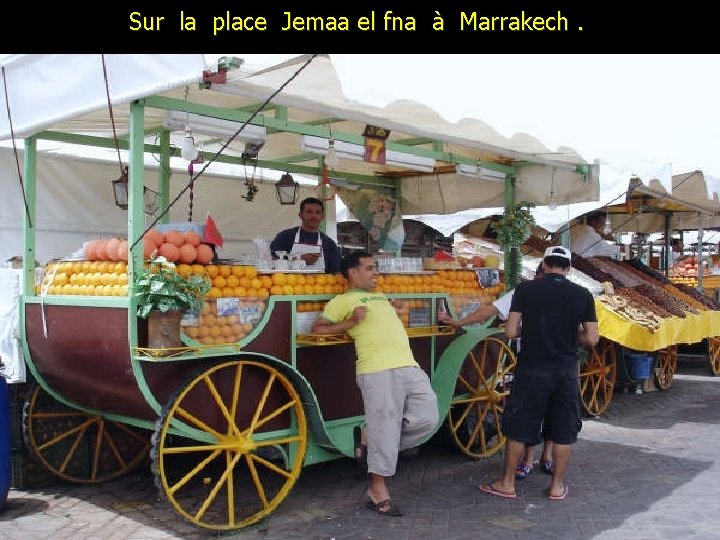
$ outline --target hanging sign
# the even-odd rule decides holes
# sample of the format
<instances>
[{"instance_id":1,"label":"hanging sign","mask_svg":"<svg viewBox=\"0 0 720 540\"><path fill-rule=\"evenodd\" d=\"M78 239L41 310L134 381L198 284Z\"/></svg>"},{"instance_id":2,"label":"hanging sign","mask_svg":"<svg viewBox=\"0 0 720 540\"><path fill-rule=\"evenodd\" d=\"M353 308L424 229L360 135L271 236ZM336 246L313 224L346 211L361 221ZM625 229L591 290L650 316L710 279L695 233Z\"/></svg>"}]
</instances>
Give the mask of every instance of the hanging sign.
<instances>
[{"instance_id":1,"label":"hanging sign","mask_svg":"<svg viewBox=\"0 0 720 540\"><path fill-rule=\"evenodd\" d=\"M385 164L386 160L386 146L385 142L390 134L390 130L371 125L366 125L363 133L364 139L364 146L365 150L364 159L367 162Z\"/></svg>"}]
</instances>

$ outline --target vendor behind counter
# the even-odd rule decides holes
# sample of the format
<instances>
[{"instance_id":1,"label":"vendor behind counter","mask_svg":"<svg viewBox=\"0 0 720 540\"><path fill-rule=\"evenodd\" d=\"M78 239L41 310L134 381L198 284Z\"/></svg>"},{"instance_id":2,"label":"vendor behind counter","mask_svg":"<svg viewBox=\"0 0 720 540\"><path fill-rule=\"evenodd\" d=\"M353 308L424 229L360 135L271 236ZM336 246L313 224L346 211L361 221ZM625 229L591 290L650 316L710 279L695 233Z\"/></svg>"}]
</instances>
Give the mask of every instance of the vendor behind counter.
<instances>
[{"instance_id":1,"label":"vendor behind counter","mask_svg":"<svg viewBox=\"0 0 720 540\"><path fill-rule=\"evenodd\" d=\"M607 216L605 212L598 211L590 214L586 217L585 224L577 224L570 229L569 242L569 247L572 252L584 257L604 256L617 258L621 248L616 244L610 244L602 234Z\"/></svg>"}]
</instances>

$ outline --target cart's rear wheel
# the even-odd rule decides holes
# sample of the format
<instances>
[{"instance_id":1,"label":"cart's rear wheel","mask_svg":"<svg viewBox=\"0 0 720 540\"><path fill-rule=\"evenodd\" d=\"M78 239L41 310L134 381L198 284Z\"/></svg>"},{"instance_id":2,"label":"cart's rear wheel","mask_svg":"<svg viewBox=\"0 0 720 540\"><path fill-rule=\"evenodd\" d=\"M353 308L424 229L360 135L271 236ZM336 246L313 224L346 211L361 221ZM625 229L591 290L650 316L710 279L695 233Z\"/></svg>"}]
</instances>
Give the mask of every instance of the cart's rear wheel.
<instances>
[{"instance_id":1,"label":"cart's rear wheel","mask_svg":"<svg viewBox=\"0 0 720 540\"><path fill-rule=\"evenodd\" d=\"M217 365L199 373L171 399L158 420L153 442L153 467L159 489L179 514L198 526L218 530L238 529L256 522L270 514L288 494L299 476L307 448L307 424L301 398L290 380L272 366L257 361L240 359Z\"/></svg>"},{"instance_id":2,"label":"cart's rear wheel","mask_svg":"<svg viewBox=\"0 0 720 540\"><path fill-rule=\"evenodd\" d=\"M502 414L505 401L509 394L508 375L513 371L516 361L514 353L504 341L494 337L489 337L482 341L469 353L460 369L448 415L448 425L451 437L456 446L466 455L476 459L491 456L503 447L505 439L501 429Z\"/></svg>"},{"instance_id":3,"label":"cart's rear wheel","mask_svg":"<svg viewBox=\"0 0 720 540\"><path fill-rule=\"evenodd\" d=\"M720 337L710 337L708 340L708 355L710 366L712 373L716 376L720 376Z\"/></svg>"},{"instance_id":4,"label":"cart's rear wheel","mask_svg":"<svg viewBox=\"0 0 720 540\"><path fill-rule=\"evenodd\" d=\"M24 409L23 421L26 445L45 467L60 478L77 483L97 483L117 478L134 468L147 456L150 445L148 433L125 424L106 419L102 416L90 414L67 406L56 400L36 382L30 390Z\"/></svg>"},{"instance_id":5,"label":"cart's rear wheel","mask_svg":"<svg viewBox=\"0 0 720 540\"><path fill-rule=\"evenodd\" d=\"M605 338L600 338L598 344L589 351L587 360L581 367L579 375L579 387L581 402L586 413L592 416L601 415L608 407L611 402L616 379L617 357L615 343Z\"/></svg>"},{"instance_id":6,"label":"cart's rear wheel","mask_svg":"<svg viewBox=\"0 0 720 540\"><path fill-rule=\"evenodd\" d=\"M671 387L673 378L677 365L677 346L670 346L657 352L657 358L653 372L653 376L657 387L665 391Z\"/></svg>"}]
</instances>

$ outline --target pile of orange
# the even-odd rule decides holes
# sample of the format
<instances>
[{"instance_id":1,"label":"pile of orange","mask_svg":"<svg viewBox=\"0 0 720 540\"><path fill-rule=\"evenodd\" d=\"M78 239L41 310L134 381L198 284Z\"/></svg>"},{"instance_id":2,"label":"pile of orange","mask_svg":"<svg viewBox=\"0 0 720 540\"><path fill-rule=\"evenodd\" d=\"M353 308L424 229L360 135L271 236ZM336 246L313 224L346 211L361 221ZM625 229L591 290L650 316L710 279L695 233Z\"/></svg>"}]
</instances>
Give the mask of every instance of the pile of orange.
<instances>
[{"instance_id":1,"label":"pile of orange","mask_svg":"<svg viewBox=\"0 0 720 540\"><path fill-rule=\"evenodd\" d=\"M298 302L296 308L296 312L308 312L323 311L327 302Z\"/></svg>"},{"instance_id":2,"label":"pile of orange","mask_svg":"<svg viewBox=\"0 0 720 540\"><path fill-rule=\"evenodd\" d=\"M197 326L182 326L183 331L188 337L205 345L218 345L240 341L252 332L263 315L267 307L266 303L260 300L238 300L236 312L228 314L219 314L215 300L205 300L199 314Z\"/></svg>"},{"instance_id":3,"label":"pile of orange","mask_svg":"<svg viewBox=\"0 0 720 540\"><path fill-rule=\"evenodd\" d=\"M394 294L441 293L460 294L479 290L480 286L475 272L466 270L440 270L431 275L383 274L378 276L376 282L376 290L380 292Z\"/></svg>"},{"instance_id":4,"label":"pile of orange","mask_svg":"<svg viewBox=\"0 0 720 540\"><path fill-rule=\"evenodd\" d=\"M42 283L35 287L36 294L60 295L107 296L128 296L128 284L127 263L123 261L59 261L50 263L44 267L45 274Z\"/></svg>"},{"instance_id":5,"label":"pile of orange","mask_svg":"<svg viewBox=\"0 0 720 540\"><path fill-rule=\"evenodd\" d=\"M269 291L271 295L333 295L341 293L345 291L347 285L347 281L342 275L328 274L304 274L282 273L276 273L271 276L272 284Z\"/></svg>"},{"instance_id":6,"label":"pile of orange","mask_svg":"<svg viewBox=\"0 0 720 540\"><path fill-rule=\"evenodd\" d=\"M405 299L403 300L396 300L394 303L398 312L398 315L405 327L409 327L409 317L411 309L429 309L431 306L431 301L427 300L413 299L415 300Z\"/></svg>"}]
</instances>

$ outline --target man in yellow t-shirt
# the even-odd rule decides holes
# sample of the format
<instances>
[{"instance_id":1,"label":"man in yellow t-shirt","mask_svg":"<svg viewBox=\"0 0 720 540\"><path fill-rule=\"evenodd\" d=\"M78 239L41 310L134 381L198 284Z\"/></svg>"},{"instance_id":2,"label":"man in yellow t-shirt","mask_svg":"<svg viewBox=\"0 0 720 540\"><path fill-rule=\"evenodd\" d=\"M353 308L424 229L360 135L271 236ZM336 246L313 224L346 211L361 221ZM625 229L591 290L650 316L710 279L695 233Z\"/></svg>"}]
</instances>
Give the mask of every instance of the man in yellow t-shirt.
<instances>
[{"instance_id":1,"label":"man in yellow t-shirt","mask_svg":"<svg viewBox=\"0 0 720 540\"><path fill-rule=\"evenodd\" d=\"M348 290L328 302L321 317L313 325L312 332L318 334L348 334L354 339L357 357L356 368L356 381L361 392L365 411L368 471L371 475L371 485L367 490L368 506L383 515L397 516L402 515L390 497L384 478L395 474L398 452L418 445L436 430L439 419L437 400L427 375L414 359L407 334L392 304L383 293L372 292L375 287L377 272L372 256L364 251L348 254L342 262L342 272L348 281Z\"/></svg>"}]
</instances>

